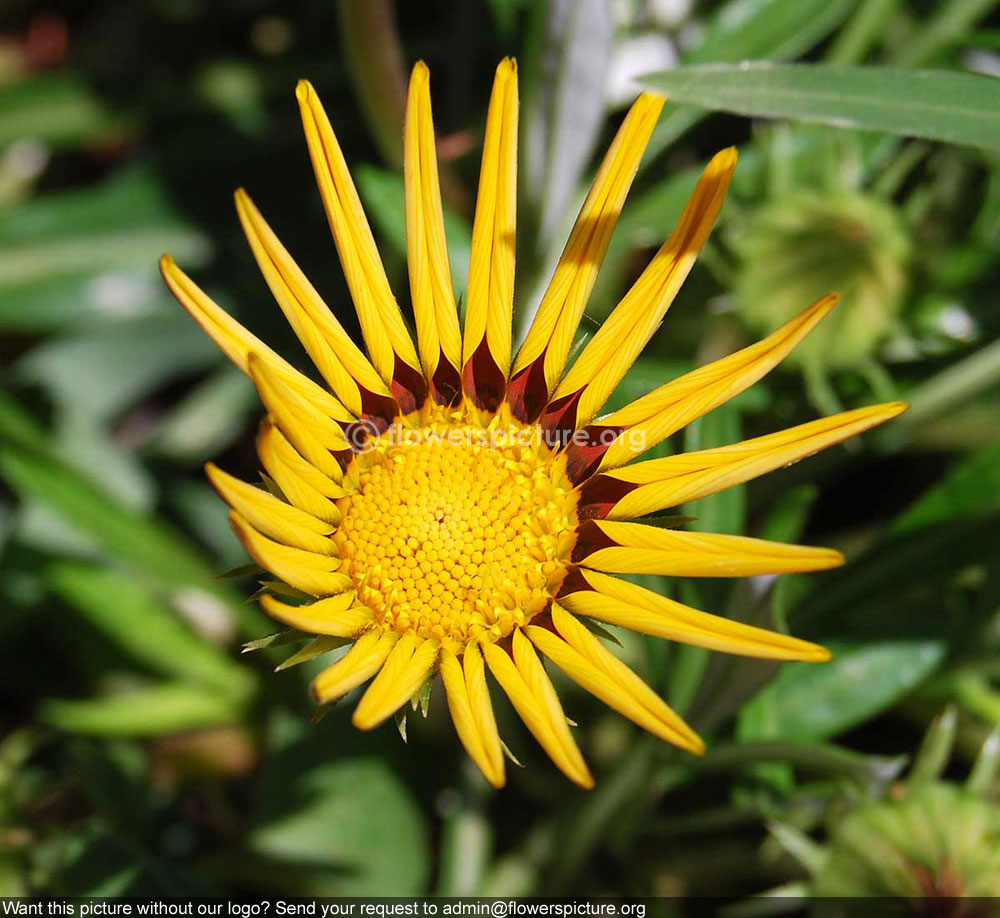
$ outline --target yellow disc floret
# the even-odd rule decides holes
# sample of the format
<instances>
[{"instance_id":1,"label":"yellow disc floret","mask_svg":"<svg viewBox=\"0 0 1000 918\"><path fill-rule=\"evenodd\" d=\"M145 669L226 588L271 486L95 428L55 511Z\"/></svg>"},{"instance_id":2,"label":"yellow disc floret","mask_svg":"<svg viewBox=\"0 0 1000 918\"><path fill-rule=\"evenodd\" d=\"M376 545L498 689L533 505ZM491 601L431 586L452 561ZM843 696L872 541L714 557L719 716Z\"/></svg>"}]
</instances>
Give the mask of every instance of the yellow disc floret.
<instances>
[{"instance_id":1,"label":"yellow disc floret","mask_svg":"<svg viewBox=\"0 0 1000 918\"><path fill-rule=\"evenodd\" d=\"M372 610L377 629L434 638L457 653L472 639L498 640L545 609L564 579L575 539L577 494L565 475L565 461L543 444L537 427L519 424L504 413L482 425L473 409L434 407L396 422L379 437L368 441L346 470L345 483L352 491L338 502L344 518L334 538L343 562L340 570L353 578L358 601Z\"/></svg>"}]
</instances>

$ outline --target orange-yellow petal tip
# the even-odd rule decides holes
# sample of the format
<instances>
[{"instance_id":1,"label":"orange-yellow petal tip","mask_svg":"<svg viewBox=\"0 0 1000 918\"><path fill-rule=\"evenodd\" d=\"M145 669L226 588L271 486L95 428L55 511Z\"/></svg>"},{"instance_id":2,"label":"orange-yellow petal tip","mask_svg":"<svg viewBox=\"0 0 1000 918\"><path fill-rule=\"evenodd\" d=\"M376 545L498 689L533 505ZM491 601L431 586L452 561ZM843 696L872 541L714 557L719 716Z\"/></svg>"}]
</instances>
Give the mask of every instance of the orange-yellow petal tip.
<instances>
[{"instance_id":1,"label":"orange-yellow petal tip","mask_svg":"<svg viewBox=\"0 0 1000 918\"><path fill-rule=\"evenodd\" d=\"M304 105L308 103L315 91L310 81L301 78L296 85L296 97L300 104Z\"/></svg>"},{"instance_id":2,"label":"orange-yellow petal tip","mask_svg":"<svg viewBox=\"0 0 1000 918\"><path fill-rule=\"evenodd\" d=\"M415 79L425 80L429 79L429 69L426 63L421 59L416 62L413 67L411 73L411 79L417 80Z\"/></svg>"},{"instance_id":3,"label":"orange-yellow petal tip","mask_svg":"<svg viewBox=\"0 0 1000 918\"><path fill-rule=\"evenodd\" d=\"M832 652L826 647L819 645L813 645L813 649L811 655L802 659L806 662L819 663L829 662L832 658Z\"/></svg>"}]
</instances>

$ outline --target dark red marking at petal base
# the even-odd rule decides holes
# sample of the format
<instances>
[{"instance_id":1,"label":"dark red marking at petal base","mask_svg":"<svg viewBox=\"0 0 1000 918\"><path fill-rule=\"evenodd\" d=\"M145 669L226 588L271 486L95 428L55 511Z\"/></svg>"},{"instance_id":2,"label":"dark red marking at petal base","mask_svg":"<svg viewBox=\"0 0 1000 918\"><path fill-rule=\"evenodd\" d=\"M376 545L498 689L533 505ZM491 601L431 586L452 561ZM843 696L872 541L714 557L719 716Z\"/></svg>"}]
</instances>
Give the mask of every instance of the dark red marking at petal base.
<instances>
[{"instance_id":1,"label":"dark red marking at petal base","mask_svg":"<svg viewBox=\"0 0 1000 918\"><path fill-rule=\"evenodd\" d=\"M507 400L515 417L526 424L536 420L548 404L549 393L544 368L546 349L525 368L512 377L507 389Z\"/></svg>"},{"instance_id":2,"label":"dark red marking at petal base","mask_svg":"<svg viewBox=\"0 0 1000 918\"><path fill-rule=\"evenodd\" d=\"M601 529L594 521L590 520L581 524L577 531L577 540L572 552L571 559L574 563L578 563L595 552L606 548L613 547L618 544Z\"/></svg>"},{"instance_id":3,"label":"dark red marking at petal base","mask_svg":"<svg viewBox=\"0 0 1000 918\"><path fill-rule=\"evenodd\" d=\"M431 380L430 392L436 404L447 407L457 405L461 398L461 373L446 359L443 353L439 356L439 361Z\"/></svg>"},{"instance_id":4,"label":"dark red marking at petal base","mask_svg":"<svg viewBox=\"0 0 1000 918\"><path fill-rule=\"evenodd\" d=\"M495 412L504 398L507 380L493 358L485 336L472 356L465 364L462 374L463 387L466 393L477 407L483 410Z\"/></svg>"},{"instance_id":5,"label":"dark red marking at petal base","mask_svg":"<svg viewBox=\"0 0 1000 918\"><path fill-rule=\"evenodd\" d=\"M375 394L359 386L361 397L362 416L358 421L373 424L379 428L379 433L388 428L392 421L400 412L399 406L394 398L384 395Z\"/></svg>"},{"instance_id":6,"label":"dark red marking at petal base","mask_svg":"<svg viewBox=\"0 0 1000 918\"><path fill-rule=\"evenodd\" d=\"M583 575L579 570L574 568L569 571L558 591L557 598L584 591L593 592L592 586L588 583Z\"/></svg>"},{"instance_id":7,"label":"dark red marking at petal base","mask_svg":"<svg viewBox=\"0 0 1000 918\"><path fill-rule=\"evenodd\" d=\"M619 501L636 487L635 483L625 481L605 475L597 475L582 485L578 507L578 514L585 519L604 519Z\"/></svg>"},{"instance_id":8,"label":"dark red marking at petal base","mask_svg":"<svg viewBox=\"0 0 1000 918\"><path fill-rule=\"evenodd\" d=\"M582 388L576 392L553 401L548 404L539 421L540 427L552 435L551 439L563 446L567 445L576 427L576 416L578 404L584 390Z\"/></svg>"},{"instance_id":9,"label":"dark red marking at petal base","mask_svg":"<svg viewBox=\"0 0 1000 918\"><path fill-rule=\"evenodd\" d=\"M608 426L596 424L574 432L566 449L567 459L567 476L576 484L584 481L592 476L597 470L603 457L614 442L626 428L621 426Z\"/></svg>"},{"instance_id":10,"label":"dark red marking at petal base","mask_svg":"<svg viewBox=\"0 0 1000 918\"><path fill-rule=\"evenodd\" d=\"M411 367L395 355L393 374L390 390L398 405L400 414L406 415L420 408L426 399L428 392L427 382L421 372Z\"/></svg>"}]
</instances>

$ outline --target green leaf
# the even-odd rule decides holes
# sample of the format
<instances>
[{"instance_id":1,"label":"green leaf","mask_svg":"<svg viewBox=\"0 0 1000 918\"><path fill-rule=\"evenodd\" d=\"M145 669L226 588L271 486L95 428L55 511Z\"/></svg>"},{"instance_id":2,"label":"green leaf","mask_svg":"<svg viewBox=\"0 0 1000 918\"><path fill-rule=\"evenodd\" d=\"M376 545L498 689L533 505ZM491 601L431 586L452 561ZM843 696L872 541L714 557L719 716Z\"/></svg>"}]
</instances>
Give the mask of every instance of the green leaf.
<instances>
[{"instance_id":1,"label":"green leaf","mask_svg":"<svg viewBox=\"0 0 1000 918\"><path fill-rule=\"evenodd\" d=\"M695 518L688 528L698 531L733 534L739 534L743 531L746 515L746 486L740 485L683 505L683 514ZM727 402L690 424L684 431L684 453L723 446L738 442L741 438L740 412L733 402Z\"/></svg>"},{"instance_id":2,"label":"green leaf","mask_svg":"<svg viewBox=\"0 0 1000 918\"><path fill-rule=\"evenodd\" d=\"M294 755L286 755L266 779L259 795L267 810L249 837L251 851L281 865L274 878L275 883L300 895L357 896L411 896L423 893L428 871L427 842L419 808L393 770L380 757L333 760L299 771Z\"/></svg>"},{"instance_id":3,"label":"green leaf","mask_svg":"<svg viewBox=\"0 0 1000 918\"><path fill-rule=\"evenodd\" d=\"M159 685L90 700L71 700L53 699L42 702L40 716L43 721L66 731L96 736L119 736L150 737L234 722L240 718L242 706L223 693L188 684L164 683Z\"/></svg>"},{"instance_id":4,"label":"green leaf","mask_svg":"<svg viewBox=\"0 0 1000 918\"><path fill-rule=\"evenodd\" d=\"M605 118L604 84L613 46L614 30L608 4L601 0L555 0L544 6L544 28L540 29L531 92L526 93L523 114L523 149L521 157L525 203L530 203L532 231L537 231L538 244L543 248L551 241L567 214L581 178L589 162Z\"/></svg>"},{"instance_id":5,"label":"green leaf","mask_svg":"<svg viewBox=\"0 0 1000 918\"><path fill-rule=\"evenodd\" d=\"M784 118L990 148L1000 148L1000 81L986 76L943 71L912 71L881 67L840 67L827 65L745 62L738 64L687 66L645 77L644 82L675 102L756 117Z\"/></svg>"},{"instance_id":6,"label":"green leaf","mask_svg":"<svg viewBox=\"0 0 1000 918\"><path fill-rule=\"evenodd\" d=\"M692 64L762 58L785 59L799 56L831 32L847 15L855 5L855 0L755 0L730 0L715 13L700 43L685 56L684 64Z\"/></svg>"},{"instance_id":7,"label":"green leaf","mask_svg":"<svg viewBox=\"0 0 1000 918\"><path fill-rule=\"evenodd\" d=\"M1000 443L966 459L927 492L913 505L893 522L890 531L897 533L910 531L960 517L994 512L1000 509Z\"/></svg>"},{"instance_id":8,"label":"green leaf","mask_svg":"<svg viewBox=\"0 0 1000 918\"><path fill-rule=\"evenodd\" d=\"M738 732L741 740L819 740L831 738L871 718L890 707L929 675L945 656L945 644L937 641L887 641L860 645L841 645L832 647L834 658L826 664L793 663L783 666L778 676L744 707L740 715Z\"/></svg>"},{"instance_id":9,"label":"green leaf","mask_svg":"<svg viewBox=\"0 0 1000 918\"><path fill-rule=\"evenodd\" d=\"M35 500L52 509L94 540L104 551L133 563L160 582L199 584L218 592L220 587L214 583L213 573L198 553L177 534L156 520L126 511L69 467L52 457L4 443L0 447L0 474L23 500Z\"/></svg>"},{"instance_id":10,"label":"green leaf","mask_svg":"<svg viewBox=\"0 0 1000 918\"><path fill-rule=\"evenodd\" d=\"M218 363L218 353L212 341L179 310L170 316L147 316L103 325L78 334L71 334L49 340L34 348L18 365L18 373L26 380L44 387L57 405L76 415L102 421L110 419L170 381Z\"/></svg>"},{"instance_id":11,"label":"green leaf","mask_svg":"<svg viewBox=\"0 0 1000 918\"><path fill-rule=\"evenodd\" d=\"M240 602L231 588L215 579L214 572L197 548L156 517L126 509L73 469L52 456L0 439L0 476L23 501L36 503L54 512L104 553L136 570L160 585L177 590L174 601L225 603L224 613L236 617L243 633L249 637L260 634L262 617L256 610Z\"/></svg>"},{"instance_id":12,"label":"green leaf","mask_svg":"<svg viewBox=\"0 0 1000 918\"><path fill-rule=\"evenodd\" d=\"M6 86L0 94L0 146L4 147L17 140L27 138L43 140L55 145L67 146L89 141L113 131L121 131L125 124L107 111L83 80L63 74L54 74L46 77L36 77L11 86Z\"/></svg>"},{"instance_id":13,"label":"green leaf","mask_svg":"<svg viewBox=\"0 0 1000 918\"><path fill-rule=\"evenodd\" d=\"M196 635L175 613L166 609L135 581L125 576L87 565L65 562L54 565L49 572L48 581L53 591L80 612L91 625L103 632L108 639L137 660L162 674L203 684L236 699L246 698L253 689L253 680L248 671L231 660L222 650Z\"/></svg>"},{"instance_id":14,"label":"green leaf","mask_svg":"<svg viewBox=\"0 0 1000 918\"><path fill-rule=\"evenodd\" d=\"M749 60L791 60L805 53L829 35L844 21L855 5L854 0L733 0L715 10L702 41L684 56L683 63L689 65ZM647 163L706 115L698 109L670 107L661 119L651 140Z\"/></svg>"},{"instance_id":15,"label":"green leaf","mask_svg":"<svg viewBox=\"0 0 1000 918\"><path fill-rule=\"evenodd\" d=\"M900 593L929 587L938 589L959 571L977 562L994 559L1000 533L1000 514L995 512L986 516L952 519L878 541L870 550L841 569L821 575L817 580L818 585L794 610L795 621L809 632L828 635L842 635L937 637L947 635L958 624L945 615L909 616L900 621L899 611Z\"/></svg>"},{"instance_id":16,"label":"green leaf","mask_svg":"<svg viewBox=\"0 0 1000 918\"><path fill-rule=\"evenodd\" d=\"M228 448L244 432L247 416L258 409L259 401L256 392L246 375L233 366L225 364L199 384L191 393L169 409L150 443L151 450L175 462L202 462Z\"/></svg>"},{"instance_id":17,"label":"green leaf","mask_svg":"<svg viewBox=\"0 0 1000 918\"><path fill-rule=\"evenodd\" d=\"M355 179L367 213L387 242L404 258L406 254L405 211L405 195L403 179L401 174L366 164L355 170ZM444 213L445 231L453 283L456 297L465 289L468 275L471 239L471 228L463 218L446 209Z\"/></svg>"}]
</instances>

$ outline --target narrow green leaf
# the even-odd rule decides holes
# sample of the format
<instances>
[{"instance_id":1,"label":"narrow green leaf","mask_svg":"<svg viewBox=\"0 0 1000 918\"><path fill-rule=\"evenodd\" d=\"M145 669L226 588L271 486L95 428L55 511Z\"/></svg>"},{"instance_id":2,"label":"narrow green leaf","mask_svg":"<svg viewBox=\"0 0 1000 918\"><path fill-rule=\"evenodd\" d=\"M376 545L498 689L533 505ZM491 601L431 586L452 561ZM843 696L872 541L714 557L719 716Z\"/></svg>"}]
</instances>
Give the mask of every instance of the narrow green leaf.
<instances>
[{"instance_id":1,"label":"narrow green leaf","mask_svg":"<svg viewBox=\"0 0 1000 918\"><path fill-rule=\"evenodd\" d=\"M428 845L420 809L395 771L380 757L346 758L343 753L329 761L329 733L310 744L290 748L276 757L264 776L259 796L260 806L247 840L250 852L294 872L278 880L278 887L300 895L357 896L413 896L425 890L428 870ZM310 876L294 876L295 869L310 868Z\"/></svg>"},{"instance_id":2,"label":"narrow green leaf","mask_svg":"<svg viewBox=\"0 0 1000 918\"><path fill-rule=\"evenodd\" d=\"M1000 506L1000 443L966 459L925 493L919 500L893 522L891 529L894 533L907 532L960 517L995 512Z\"/></svg>"},{"instance_id":3,"label":"narrow green leaf","mask_svg":"<svg viewBox=\"0 0 1000 918\"><path fill-rule=\"evenodd\" d=\"M144 588L126 576L84 564L64 562L52 566L47 579L53 591L82 614L90 624L104 633L107 638L137 660L163 674L203 684L235 698L246 697L252 689L253 681L248 671L234 662L220 649L197 635L172 612L165 608Z\"/></svg>"},{"instance_id":4,"label":"narrow green leaf","mask_svg":"<svg viewBox=\"0 0 1000 918\"><path fill-rule=\"evenodd\" d=\"M99 736L119 736L150 737L233 722L240 718L240 706L224 694L187 684L164 683L157 686L91 700L49 700L42 703L40 716L43 721L70 732Z\"/></svg>"},{"instance_id":5,"label":"narrow green leaf","mask_svg":"<svg viewBox=\"0 0 1000 918\"><path fill-rule=\"evenodd\" d=\"M739 735L742 740L821 740L831 738L887 709L927 677L943 658L946 645L936 641L888 641L855 646L847 645L832 646L834 658L827 664L798 663L784 665L775 680L768 684L740 713Z\"/></svg>"},{"instance_id":6,"label":"narrow green leaf","mask_svg":"<svg viewBox=\"0 0 1000 918\"><path fill-rule=\"evenodd\" d=\"M702 41L684 56L684 65L732 62L743 60L791 60L805 53L829 35L840 25L855 6L854 0L730 0L715 10ZM705 116L705 112L699 109L671 107L661 119L651 140L647 163Z\"/></svg>"},{"instance_id":7,"label":"narrow green leaf","mask_svg":"<svg viewBox=\"0 0 1000 918\"><path fill-rule=\"evenodd\" d=\"M738 64L687 66L645 77L644 82L676 102L755 117L784 118L990 148L1000 148L1000 81L986 76L944 71L912 71L881 67L840 67L827 65L745 62Z\"/></svg>"},{"instance_id":8,"label":"narrow green leaf","mask_svg":"<svg viewBox=\"0 0 1000 918\"><path fill-rule=\"evenodd\" d=\"M366 210L379 231L400 256L405 258L406 250L405 221L405 194L402 174L365 164L355 171L355 179ZM471 235L471 226L461 217L446 209L444 213L445 230L453 284L456 297L465 289L469 266Z\"/></svg>"}]
</instances>

